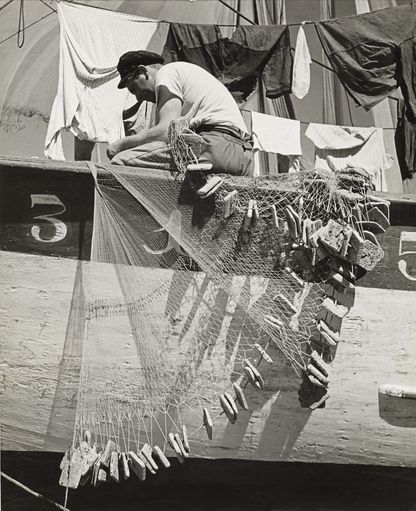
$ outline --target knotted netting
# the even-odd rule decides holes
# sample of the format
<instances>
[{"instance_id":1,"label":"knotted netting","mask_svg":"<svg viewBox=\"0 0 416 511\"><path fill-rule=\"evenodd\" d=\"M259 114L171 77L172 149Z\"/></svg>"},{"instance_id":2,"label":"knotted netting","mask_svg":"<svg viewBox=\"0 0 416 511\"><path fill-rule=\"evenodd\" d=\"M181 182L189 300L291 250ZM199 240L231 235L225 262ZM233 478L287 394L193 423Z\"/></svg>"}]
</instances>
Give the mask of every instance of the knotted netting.
<instances>
[{"instance_id":1,"label":"knotted netting","mask_svg":"<svg viewBox=\"0 0 416 511\"><path fill-rule=\"evenodd\" d=\"M352 176L315 170L266 178L235 178L224 175L222 187L212 196L199 199L183 174L158 173L138 169L99 165L95 167L96 195L92 262L87 264L83 274L85 339L74 438L82 439L87 431L92 434L93 442L104 448L111 439L119 452L136 452L145 444L170 450L169 433L182 433L185 426L191 447L205 441L212 420L215 440L215 422L229 415L224 406L224 397L250 384L261 390L269 385L261 375L263 366L283 356L300 377L311 371L311 353L324 362L331 362L331 347L321 341L319 325L329 312L321 306L329 298L338 309L330 281L346 263L353 230L363 240L368 240L368 212L374 204L364 172L358 171ZM326 238L327 250L313 242L314 229L307 230L315 221L317 229L336 223L339 229L334 239ZM336 253L327 248L342 238L343 242ZM315 382L326 391L326 374ZM234 403L241 405L245 400L239 396ZM378 258L380 249L371 241ZM365 265L357 256L353 262Z\"/></svg>"}]
</instances>

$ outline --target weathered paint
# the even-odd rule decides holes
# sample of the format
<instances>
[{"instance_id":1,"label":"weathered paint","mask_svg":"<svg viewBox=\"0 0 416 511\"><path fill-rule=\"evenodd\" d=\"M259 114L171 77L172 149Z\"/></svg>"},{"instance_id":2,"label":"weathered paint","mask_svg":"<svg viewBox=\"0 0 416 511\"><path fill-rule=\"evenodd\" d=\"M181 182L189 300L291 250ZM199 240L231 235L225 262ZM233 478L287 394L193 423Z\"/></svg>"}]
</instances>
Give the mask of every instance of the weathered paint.
<instances>
[{"instance_id":1,"label":"weathered paint","mask_svg":"<svg viewBox=\"0 0 416 511\"><path fill-rule=\"evenodd\" d=\"M9 251L77 258L87 261L90 257L93 217L94 189L92 176L85 162L65 162L0 156L0 249ZM400 194L389 194L377 193L381 198L391 201L390 215L392 224L385 233L377 236L385 255L373 271L360 280L359 285L368 287L409 290L416 290L416 203L415 196ZM140 169L140 174L151 180L157 181L159 186L169 186L170 173ZM149 222L149 215L142 206L137 209L138 220L144 232L156 222ZM140 258L152 267L166 266L166 261L163 256L150 257L146 252L146 257ZM165 236L160 232L160 246L151 246L155 251L165 247ZM117 172L136 172L138 170L126 167ZM152 231L149 241L155 239ZM170 193L178 193L174 189Z\"/></svg>"},{"instance_id":2,"label":"weathered paint","mask_svg":"<svg viewBox=\"0 0 416 511\"><path fill-rule=\"evenodd\" d=\"M267 384L262 392L246 388L249 411L240 411L237 422L232 426L225 417L215 419L213 440L209 442L203 429L190 438L193 456L200 457L342 463L355 463L416 466L416 417L415 400L379 400L377 386L386 383L416 385L416 370L415 315L416 293L411 291L357 288L354 304L343 323L342 338L331 366L330 398L323 409L312 411L300 407L298 399L299 379L279 351L273 351L274 365L262 364L262 374ZM1 252L1 276L3 293L0 298L1 322L0 326L2 381L2 448L6 450L64 450L72 440L82 343L81 323L76 319L77 309L71 308L74 299L88 301L89 283L81 290L78 285L80 271L86 274L91 263L43 256ZM174 276L170 270L131 268L132 276L140 274L141 282L150 289L159 281ZM101 274L101 294L111 296L116 288L115 274L103 264L95 267L95 278ZM187 419L189 434L201 426L202 418L192 414ZM212 356L221 356L227 333L222 330ZM112 347L108 345L101 355L103 359L111 357ZM114 329L120 328L123 324L115 322ZM129 352L121 353L120 363ZM203 274L196 274L196 278L203 279Z\"/></svg>"}]
</instances>

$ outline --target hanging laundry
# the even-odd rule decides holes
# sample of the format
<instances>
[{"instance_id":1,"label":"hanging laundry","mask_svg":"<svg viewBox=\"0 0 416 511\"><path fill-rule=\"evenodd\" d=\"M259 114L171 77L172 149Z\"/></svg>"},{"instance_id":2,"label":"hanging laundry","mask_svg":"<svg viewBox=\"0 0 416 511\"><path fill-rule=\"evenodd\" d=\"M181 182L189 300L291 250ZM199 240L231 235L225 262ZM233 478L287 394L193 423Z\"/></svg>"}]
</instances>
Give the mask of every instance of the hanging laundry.
<instances>
[{"instance_id":1,"label":"hanging laundry","mask_svg":"<svg viewBox=\"0 0 416 511\"><path fill-rule=\"evenodd\" d=\"M245 100L256 88L259 75L263 77L267 97L275 98L291 91L292 58L290 48L290 36L289 27L277 25L263 26L238 26L230 39L222 37L220 29L217 25L204 25L171 23L163 55L166 63L180 60L190 62L199 65L215 76L227 87L237 100Z\"/></svg>"},{"instance_id":2,"label":"hanging laundry","mask_svg":"<svg viewBox=\"0 0 416 511\"><path fill-rule=\"evenodd\" d=\"M397 128L395 134L395 142L397 155L402 177L402 179L412 178L416 170L416 123L412 123L409 119L407 109L403 100L398 101L397 115L398 119L397 124Z\"/></svg>"},{"instance_id":3,"label":"hanging laundry","mask_svg":"<svg viewBox=\"0 0 416 511\"><path fill-rule=\"evenodd\" d=\"M57 3L57 7L60 25L60 56L58 90L53 104L45 144L45 155L49 158L64 159L61 135L61 129L69 129L77 138L98 142L111 142L124 136L122 113L129 96L127 89L117 89L119 77L116 67L120 55L132 49L147 49L152 39L152 50L160 51L163 43L159 34L157 21L130 15L62 1Z\"/></svg>"},{"instance_id":4,"label":"hanging laundry","mask_svg":"<svg viewBox=\"0 0 416 511\"><path fill-rule=\"evenodd\" d=\"M254 149L277 154L288 155L302 155L301 142L301 130L299 121L277 117L256 112L252 112L252 132L254 143Z\"/></svg>"},{"instance_id":5,"label":"hanging laundry","mask_svg":"<svg viewBox=\"0 0 416 511\"><path fill-rule=\"evenodd\" d=\"M296 42L294 62L293 66L292 85L292 93L301 100L309 92L310 84L310 66L312 62L303 26L300 26L299 29Z\"/></svg>"},{"instance_id":6,"label":"hanging laundry","mask_svg":"<svg viewBox=\"0 0 416 511\"><path fill-rule=\"evenodd\" d=\"M388 8L367 13L319 22L315 24L317 32L327 56L343 85L356 102L368 110L393 92L397 87L401 87L412 121L416 121L416 10L411 4L397 7Z\"/></svg>"},{"instance_id":7,"label":"hanging laundry","mask_svg":"<svg viewBox=\"0 0 416 511\"><path fill-rule=\"evenodd\" d=\"M379 128L345 127L311 123L304 134L315 144L315 168L335 171L350 167L360 167L365 169L372 177L376 190L381 191L386 191L385 173L392 165L392 157L386 154L383 137L383 130Z\"/></svg>"}]
</instances>

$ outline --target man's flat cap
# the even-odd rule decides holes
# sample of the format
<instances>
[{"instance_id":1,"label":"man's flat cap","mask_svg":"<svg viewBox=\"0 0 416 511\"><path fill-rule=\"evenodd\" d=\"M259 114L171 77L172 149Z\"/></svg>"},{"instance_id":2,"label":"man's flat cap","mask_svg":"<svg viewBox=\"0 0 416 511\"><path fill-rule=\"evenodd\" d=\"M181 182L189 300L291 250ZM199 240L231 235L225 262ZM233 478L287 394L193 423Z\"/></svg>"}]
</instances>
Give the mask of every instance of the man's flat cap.
<instances>
[{"instance_id":1,"label":"man's flat cap","mask_svg":"<svg viewBox=\"0 0 416 511\"><path fill-rule=\"evenodd\" d=\"M161 65L164 61L164 58L160 55L156 53L144 50L138 50L136 51L130 51L122 55L119 60L117 67L117 69L120 75L121 79L118 85L119 90L120 89L125 87L128 80L133 73L139 65L150 65L160 63Z\"/></svg>"}]
</instances>

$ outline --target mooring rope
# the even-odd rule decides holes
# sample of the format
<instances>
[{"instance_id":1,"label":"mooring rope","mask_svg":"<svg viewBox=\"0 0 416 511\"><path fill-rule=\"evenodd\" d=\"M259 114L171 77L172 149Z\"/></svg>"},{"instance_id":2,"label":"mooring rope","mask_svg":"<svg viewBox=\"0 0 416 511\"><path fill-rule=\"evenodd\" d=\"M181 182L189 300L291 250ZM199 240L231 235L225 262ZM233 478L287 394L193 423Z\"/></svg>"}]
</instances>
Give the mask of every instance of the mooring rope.
<instances>
[{"instance_id":1,"label":"mooring rope","mask_svg":"<svg viewBox=\"0 0 416 511\"><path fill-rule=\"evenodd\" d=\"M69 511L69 509L44 496L39 493L32 490L18 481L9 476L3 472L0 472L1 477L2 477L9 481L30 494L37 498L39 498L44 501L54 506L62 511Z\"/></svg>"}]
</instances>

